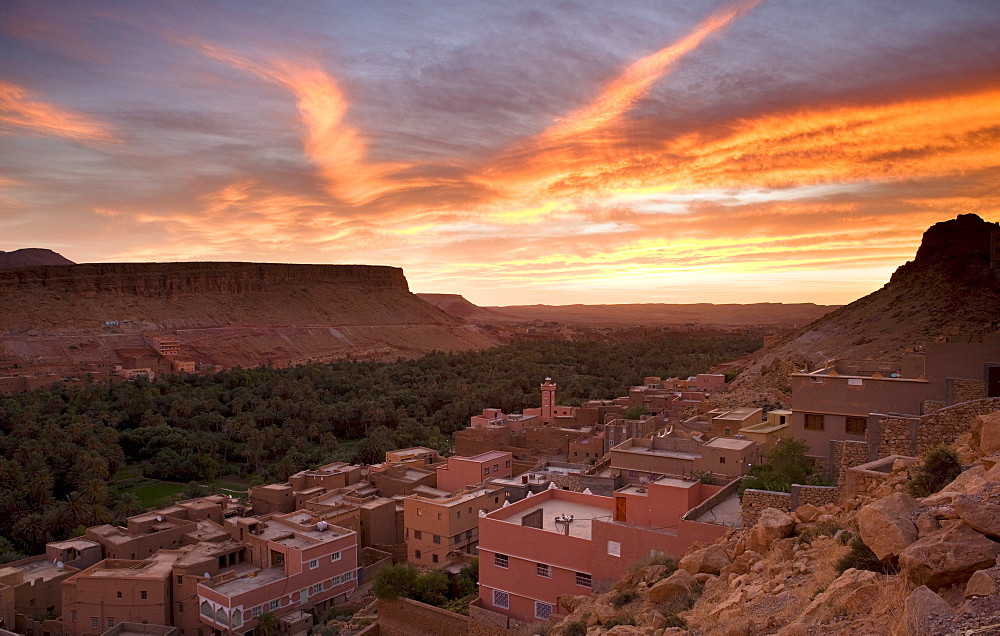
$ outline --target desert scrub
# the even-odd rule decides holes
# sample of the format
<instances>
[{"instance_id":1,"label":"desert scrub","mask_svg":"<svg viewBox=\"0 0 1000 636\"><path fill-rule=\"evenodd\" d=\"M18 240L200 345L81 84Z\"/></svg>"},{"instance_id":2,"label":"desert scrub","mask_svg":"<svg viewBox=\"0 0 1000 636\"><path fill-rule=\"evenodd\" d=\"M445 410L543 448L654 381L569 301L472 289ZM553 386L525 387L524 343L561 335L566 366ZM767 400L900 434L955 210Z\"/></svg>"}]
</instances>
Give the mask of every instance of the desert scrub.
<instances>
[{"instance_id":1,"label":"desert scrub","mask_svg":"<svg viewBox=\"0 0 1000 636\"><path fill-rule=\"evenodd\" d=\"M899 567L894 564L880 560L875 554L858 536L850 541L850 551L838 560L835 567L840 574L851 568L862 570L868 570L883 574L893 575L899 573Z\"/></svg>"},{"instance_id":2,"label":"desert scrub","mask_svg":"<svg viewBox=\"0 0 1000 636\"><path fill-rule=\"evenodd\" d=\"M604 630L609 630L614 627L620 625L635 626L636 624L635 619L630 616L626 616L624 617L615 617L603 624Z\"/></svg>"},{"instance_id":3,"label":"desert scrub","mask_svg":"<svg viewBox=\"0 0 1000 636\"><path fill-rule=\"evenodd\" d=\"M585 620L578 620L566 625L563 632L564 636L587 636L587 625Z\"/></svg>"},{"instance_id":4,"label":"desert scrub","mask_svg":"<svg viewBox=\"0 0 1000 636\"><path fill-rule=\"evenodd\" d=\"M659 565L667 567L663 577L668 576L676 571L678 567L678 563L677 559L662 552L658 551L654 551L647 557L633 563L630 567L630 572L635 572L642 568Z\"/></svg>"},{"instance_id":5,"label":"desert scrub","mask_svg":"<svg viewBox=\"0 0 1000 636\"><path fill-rule=\"evenodd\" d=\"M640 594L635 589L627 589L618 592L609 599L610 604L618 610L639 598Z\"/></svg>"},{"instance_id":6,"label":"desert scrub","mask_svg":"<svg viewBox=\"0 0 1000 636\"><path fill-rule=\"evenodd\" d=\"M962 471L961 463L955 450L943 445L938 445L926 451L923 457L923 463L915 469L913 476L907 484L907 492L916 499L926 497L939 491L957 477Z\"/></svg>"},{"instance_id":7,"label":"desert scrub","mask_svg":"<svg viewBox=\"0 0 1000 636\"><path fill-rule=\"evenodd\" d=\"M834 536L838 531L842 530L841 526L834 520L825 520L813 524L802 531L798 536L798 543L803 544L809 543L822 536Z\"/></svg>"}]
</instances>

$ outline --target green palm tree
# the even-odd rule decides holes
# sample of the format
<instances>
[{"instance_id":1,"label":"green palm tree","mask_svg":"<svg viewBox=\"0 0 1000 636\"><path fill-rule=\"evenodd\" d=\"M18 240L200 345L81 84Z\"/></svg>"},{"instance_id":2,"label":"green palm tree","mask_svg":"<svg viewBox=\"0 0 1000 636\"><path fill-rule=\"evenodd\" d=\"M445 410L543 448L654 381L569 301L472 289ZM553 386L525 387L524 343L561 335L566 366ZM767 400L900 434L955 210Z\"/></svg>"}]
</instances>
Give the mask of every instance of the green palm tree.
<instances>
[{"instance_id":1,"label":"green palm tree","mask_svg":"<svg viewBox=\"0 0 1000 636\"><path fill-rule=\"evenodd\" d=\"M124 492L118 495L116 504L112 512L116 523L123 524L128 517L140 514L146 510L141 499L135 494L131 492Z\"/></svg>"},{"instance_id":2,"label":"green palm tree","mask_svg":"<svg viewBox=\"0 0 1000 636\"><path fill-rule=\"evenodd\" d=\"M257 619L257 624L254 630L254 636L276 636L278 632L278 619L272 612L263 612Z\"/></svg>"}]
</instances>

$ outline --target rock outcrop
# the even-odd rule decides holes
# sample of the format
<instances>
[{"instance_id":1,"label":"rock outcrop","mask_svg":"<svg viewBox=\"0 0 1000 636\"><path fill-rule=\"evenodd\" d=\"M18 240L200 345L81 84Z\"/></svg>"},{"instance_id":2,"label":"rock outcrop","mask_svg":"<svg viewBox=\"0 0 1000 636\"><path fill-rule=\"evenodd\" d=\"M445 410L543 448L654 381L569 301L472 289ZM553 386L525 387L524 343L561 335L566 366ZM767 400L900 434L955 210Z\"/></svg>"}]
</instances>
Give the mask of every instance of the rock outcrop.
<instances>
[{"instance_id":1,"label":"rock outcrop","mask_svg":"<svg viewBox=\"0 0 1000 636\"><path fill-rule=\"evenodd\" d=\"M51 250L42 248L24 248L8 252L0 250L0 269L18 268L57 265L74 265L72 261Z\"/></svg>"},{"instance_id":2,"label":"rock outcrop","mask_svg":"<svg viewBox=\"0 0 1000 636\"><path fill-rule=\"evenodd\" d=\"M862 540L869 546L879 559L884 560L891 557L898 557L901 551L918 539L918 529L914 521L914 515L919 505L916 500L903 493L894 493L860 509L857 516L857 521Z\"/></svg>"}]
</instances>

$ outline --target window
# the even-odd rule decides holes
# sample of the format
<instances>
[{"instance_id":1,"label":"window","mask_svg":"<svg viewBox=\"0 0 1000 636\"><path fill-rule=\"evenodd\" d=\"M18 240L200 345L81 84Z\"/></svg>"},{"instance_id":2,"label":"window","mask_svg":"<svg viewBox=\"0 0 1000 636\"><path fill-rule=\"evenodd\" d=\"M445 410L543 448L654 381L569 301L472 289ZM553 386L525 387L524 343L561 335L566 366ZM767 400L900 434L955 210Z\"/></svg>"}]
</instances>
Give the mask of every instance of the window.
<instances>
[{"instance_id":1,"label":"window","mask_svg":"<svg viewBox=\"0 0 1000 636\"><path fill-rule=\"evenodd\" d=\"M108 617L107 622L107 627L110 628L114 627L114 618L112 617Z\"/></svg>"},{"instance_id":2,"label":"window","mask_svg":"<svg viewBox=\"0 0 1000 636\"><path fill-rule=\"evenodd\" d=\"M867 418L854 416L846 416L845 432L849 434L864 435L866 431L867 422Z\"/></svg>"},{"instance_id":3,"label":"window","mask_svg":"<svg viewBox=\"0 0 1000 636\"><path fill-rule=\"evenodd\" d=\"M251 612L251 616L255 618L261 616L264 612L263 606L256 606L252 608Z\"/></svg>"},{"instance_id":4,"label":"window","mask_svg":"<svg viewBox=\"0 0 1000 636\"><path fill-rule=\"evenodd\" d=\"M311 589L311 594L315 595L321 593L323 588L323 584L322 583L318 583L314 585L313 585Z\"/></svg>"},{"instance_id":5,"label":"window","mask_svg":"<svg viewBox=\"0 0 1000 636\"><path fill-rule=\"evenodd\" d=\"M319 564L319 563L318 559L314 559L309 562L309 566L310 570L318 568Z\"/></svg>"},{"instance_id":6,"label":"window","mask_svg":"<svg viewBox=\"0 0 1000 636\"><path fill-rule=\"evenodd\" d=\"M509 594L498 590L493 590L493 606L503 609L509 609Z\"/></svg>"},{"instance_id":7,"label":"window","mask_svg":"<svg viewBox=\"0 0 1000 636\"><path fill-rule=\"evenodd\" d=\"M182 613L183 611L184 613L184 607L183 603L178 603L177 606L177 611Z\"/></svg>"},{"instance_id":8,"label":"window","mask_svg":"<svg viewBox=\"0 0 1000 636\"><path fill-rule=\"evenodd\" d=\"M621 543L616 541L610 541L610 539L607 543L607 554L611 556L620 557L621 555Z\"/></svg>"},{"instance_id":9,"label":"window","mask_svg":"<svg viewBox=\"0 0 1000 636\"><path fill-rule=\"evenodd\" d=\"M280 608L280 602L279 598L274 600L269 601L269 611L274 611Z\"/></svg>"},{"instance_id":10,"label":"window","mask_svg":"<svg viewBox=\"0 0 1000 636\"><path fill-rule=\"evenodd\" d=\"M536 571L537 575L546 578L551 578L551 568L548 564L538 563L536 565Z\"/></svg>"},{"instance_id":11,"label":"window","mask_svg":"<svg viewBox=\"0 0 1000 636\"><path fill-rule=\"evenodd\" d=\"M416 510L416 512L417 516L422 516L422 509L418 507Z\"/></svg>"},{"instance_id":12,"label":"window","mask_svg":"<svg viewBox=\"0 0 1000 636\"><path fill-rule=\"evenodd\" d=\"M95 629L99 627L98 617L92 617L91 622L91 627Z\"/></svg>"},{"instance_id":13,"label":"window","mask_svg":"<svg viewBox=\"0 0 1000 636\"><path fill-rule=\"evenodd\" d=\"M590 574L576 572L576 584L583 587L592 588L592 578Z\"/></svg>"},{"instance_id":14,"label":"window","mask_svg":"<svg viewBox=\"0 0 1000 636\"><path fill-rule=\"evenodd\" d=\"M509 567L509 555L501 554L497 553L499 554L495 554L494 561L495 567L505 568L505 569Z\"/></svg>"},{"instance_id":15,"label":"window","mask_svg":"<svg viewBox=\"0 0 1000 636\"><path fill-rule=\"evenodd\" d=\"M547 620L552 612L553 606L550 604L539 601L535 601L535 618L541 620Z\"/></svg>"},{"instance_id":16,"label":"window","mask_svg":"<svg viewBox=\"0 0 1000 636\"><path fill-rule=\"evenodd\" d=\"M434 563L438 563L439 561L439 555L437 554L432 554L432 562Z\"/></svg>"},{"instance_id":17,"label":"window","mask_svg":"<svg viewBox=\"0 0 1000 636\"><path fill-rule=\"evenodd\" d=\"M495 473L496 472L498 471L498 464L494 464L494 465L493 469Z\"/></svg>"},{"instance_id":18,"label":"window","mask_svg":"<svg viewBox=\"0 0 1000 636\"><path fill-rule=\"evenodd\" d=\"M340 560L341 556L341 552L339 550L338 552L332 553L331 556L331 561L336 561Z\"/></svg>"},{"instance_id":19,"label":"window","mask_svg":"<svg viewBox=\"0 0 1000 636\"><path fill-rule=\"evenodd\" d=\"M461 518L461 511L459 510L456 511L457 518Z\"/></svg>"},{"instance_id":20,"label":"window","mask_svg":"<svg viewBox=\"0 0 1000 636\"><path fill-rule=\"evenodd\" d=\"M441 520L442 518L442 513L438 512L437 515L437 520Z\"/></svg>"},{"instance_id":21,"label":"window","mask_svg":"<svg viewBox=\"0 0 1000 636\"><path fill-rule=\"evenodd\" d=\"M467 530L466 533L465 537L468 541L469 540L472 538L472 530Z\"/></svg>"},{"instance_id":22,"label":"window","mask_svg":"<svg viewBox=\"0 0 1000 636\"><path fill-rule=\"evenodd\" d=\"M488 474L490 473L490 469L489 467L485 467L484 470L484 474Z\"/></svg>"},{"instance_id":23,"label":"window","mask_svg":"<svg viewBox=\"0 0 1000 636\"><path fill-rule=\"evenodd\" d=\"M418 530L413 530L414 539L419 540L423 539L422 538L422 531Z\"/></svg>"},{"instance_id":24,"label":"window","mask_svg":"<svg viewBox=\"0 0 1000 636\"><path fill-rule=\"evenodd\" d=\"M144 599L142 600L148 599L148 596L147 591L143 590L141 590L140 593L140 599Z\"/></svg>"},{"instance_id":25,"label":"window","mask_svg":"<svg viewBox=\"0 0 1000 636\"><path fill-rule=\"evenodd\" d=\"M730 436L731 434L731 429L729 428L725 428L724 431L724 435L726 436Z\"/></svg>"},{"instance_id":26,"label":"window","mask_svg":"<svg viewBox=\"0 0 1000 636\"><path fill-rule=\"evenodd\" d=\"M824 416L821 414L815 414L807 413L805 416L804 428L807 430L813 430L820 431L824 430Z\"/></svg>"},{"instance_id":27,"label":"window","mask_svg":"<svg viewBox=\"0 0 1000 636\"><path fill-rule=\"evenodd\" d=\"M726 458L721 456L719 458L719 463L721 464L725 464L726 462Z\"/></svg>"},{"instance_id":28,"label":"window","mask_svg":"<svg viewBox=\"0 0 1000 636\"><path fill-rule=\"evenodd\" d=\"M469 506L468 509L468 513L471 514L473 510L472 506Z\"/></svg>"},{"instance_id":29,"label":"window","mask_svg":"<svg viewBox=\"0 0 1000 636\"><path fill-rule=\"evenodd\" d=\"M35 607L36 602L34 598L33 598L29 600L29 607ZM121 592L118 592L118 598L121 598Z\"/></svg>"},{"instance_id":30,"label":"window","mask_svg":"<svg viewBox=\"0 0 1000 636\"><path fill-rule=\"evenodd\" d=\"M178 585L183 584L183 576L181 575L177 575L176 578L176 582Z\"/></svg>"},{"instance_id":31,"label":"window","mask_svg":"<svg viewBox=\"0 0 1000 636\"><path fill-rule=\"evenodd\" d=\"M233 627L238 627L242 626L243 620L243 616L242 612L238 609L234 609L232 615L231 623Z\"/></svg>"},{"instance_id":32,"label":"window","mask_svg":"<svg viewBox=\"0 0 1000 636\"><path fill-rule=\"evenodd\" d=\"M72 612L71 610L71 620L74 622L78 621L77 620L77 611L73 610Z\"/></svg>"},{"instance_id":33,"label":"window","mask_svg":"<svg viewBox=\"0 0 1000 636\"><path fill-rule=\"evenodd\" d=\"M123 598L123 595L121 591L117 591L116 594L116 598L119 599ZM32 599L31 604L33 606L34 601Z\"/></svg>"},{"instance_id":34,"label":"window","mask_svg":"<svg viewBox=\"0 0 1000 636\"><path fill-rule=\"evenodd\" d=\"M346 572L343 576L343 581L349 581L354 579L354 570Z\"/></svg>"},{"instance_id":35,"label":"window","mask_svg":"<svg viewBox=\"0 0 1000 636\"><path fill-rule=\"evenodd\" d=\"M433 543L436 544L440 544L441 542L441 537L442 536L434 534L436 535L433 535Z\"/></svg>"},{"instance_id":36,"label":"window","mask_svg":"<svg viewBox=\"0 0 1000 636\"><path fill-rule=\"evenodd\" d=\"M511 465L511 460L506 460L505 467L510 467Z\"/></svg>"},{"instance_id":37,"label":"window","mask_svg":"<svg viewBox=\"0 0 1000 636\"><path fill-rule=\"evenodd\" d=\"M414 557L419 560L421 557L421 551L419 550L415 550L414 553Z\"/></svg>"}]
</instances>

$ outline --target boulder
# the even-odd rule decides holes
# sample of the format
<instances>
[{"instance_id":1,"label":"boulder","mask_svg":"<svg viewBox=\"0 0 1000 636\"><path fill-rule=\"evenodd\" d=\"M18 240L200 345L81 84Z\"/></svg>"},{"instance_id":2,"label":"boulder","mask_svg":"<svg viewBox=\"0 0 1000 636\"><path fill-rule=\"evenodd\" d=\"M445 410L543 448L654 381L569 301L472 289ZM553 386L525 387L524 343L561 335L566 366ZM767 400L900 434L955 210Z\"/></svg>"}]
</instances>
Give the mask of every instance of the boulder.
<instances>
[{"instance_id":1,"label":"boulder","mask_svg":"<svg viewBox=\"0 0 1000 636\"><path fill-rule=\"evenodd\" d=\"M971 439L970 446L974 449L985 455L990 455L1000 451L1000 411L988 414L979 416L972 423Z\"/></svg>"},{"instance_id":2,"label":"boulder","mask_svg":"<svg viewBox=\"0 0 1000 636\"><path fill-rule=\"evenodd\" d=\"M980 570L973 573L966 586L965 597L970 598L976 596L989 596L998 593L998 584L986 571Z\"/></svg>"},{"instance_id":3,"label":"boulder","mask_svg":"<svg viewBox=\"0 0 1000 636\"><path fill-rule=\"evenodd\" d=\"M1000 504L986 502L965 495L954 498L952 506L958 517L978 532L994 538L1000 538Z\"/></svg>"},{"instance_id":4,"label":"boulder","mask_svg":"<svg viewBox=\"0 0 1000 636\"><path fill-rule=\"evenodd\" d=\"M817 519L823 512L816 506L807 503L796 508L795 513L803 523L811 523Z\"/></svg>"},{"instance_id":5,"label":"boulder","mask_svg":"<svg viewBox=\"0 0 1000 636\"><path fill-rule=\"evenodd\" d=\"M935 618L942 618L947 619L953 616L954 612L949 604L937 594L925 586L920 586L908 596L904 606L904 618L905 630L902 634L915 635L944 633L935 624Z\"/></svg>"},{"instance_id":6,"label":"boulder","mask_svg":"<svg viewBox=\"0 0 1000 636\"><path fill-rule=\"evenodd\" d=\"M913 520L914 514L919 506L918 501L903 493L894 493L859 509L856 519L861 537L865 544L869 546L879 559L898 556L904 548L918 539L918 530Z\"/></svg>"},{"instance_id":7,"label":"boulder","mask_svg":"<svg viewBox=\"0 0 1000 636\"><path fill-rule=\"evenodd\" d=\"M825 591L817 595L795 621L799 623L814 624L825 622L834 616L858 613L865 613L870 610L871 600L877 592L879 586L887 577L871 571L850 568L830 584Z\"/></svg>"},{"instance_id":8,"label":"boulder","mask_svg":"<svg viewBox=\"0 0 1000 636\"><path fill-rule=\"evenodd\" d=\"M915 523L920 538L938 531L941 526L937 519L925 512L917 515Z\"/></svg>"},{"instance_id":9,"label":"boulder","mask_svg":"<svg viewBox=\"0 0 1000 636\"><path fill-rule=\"evenodd\" d=\"M973 495L978 494L990 485L990 480L997 481L989 475L996 467L996 466L988 472L985 466L981 464L977 464L971 468L962 472L957 478L943 488L940 492L935 495L930 495L929 498L948 493L957 493ZM923 505L928 505L926 502L926 497Z\"/></svg>"},{"instance_id":10,"label":"boulder","mask_svg":"<svg viewBox=\"0 0 1000 636\"><path fill-rule=\"evenodd\" d=\"M660 604L660 603L671 604L687 600L691 595L693 589L697 586L697 582L693 575L684 569L679 569L670 576L660 581L648 590L648 598L650 602Z\"/></svg>"},{"instance_id":11,"label":"boulder","mask_svg":"<svg viewBox=\"0 0 1000 636\"><path fill-rule=\"evenodd\" d=\"M760 553L765 553L774 541L791 536L795 525L795 520L786 513L774 508L768 508L763 510L757 522L750 531L746 548Z\"/></svg>"},{"instance_id":12,"label":"boulder","mask_svg":"<svg viewBox=\"0 0 1000 636\"><path fill-rule=\"evenodd\" d=\"M967 581L973 572L990 567L995 564L997 557L1000 553L1000 544L990 540L963 522L960 521L935 533L926 536L909 545L899 556L899 562L904 576L916 585L924 585L936 589Z\"/></svg>"},{"instance_id":13,"label":"boulder","mask_svg":"<svg viewBox=\"0 0 1000 636\"><path fill-rule=\"evenodd\" d=\"M720 545L712 545L712 546L689 553L682 558L679 563L679 568L685 570L691 574L705 573L718 575L722 569L730 565L731 561L726 553L725 549Z\"/></svg>"}]
</instances>

